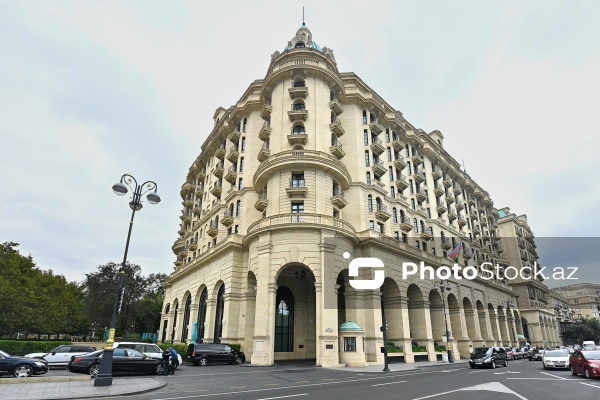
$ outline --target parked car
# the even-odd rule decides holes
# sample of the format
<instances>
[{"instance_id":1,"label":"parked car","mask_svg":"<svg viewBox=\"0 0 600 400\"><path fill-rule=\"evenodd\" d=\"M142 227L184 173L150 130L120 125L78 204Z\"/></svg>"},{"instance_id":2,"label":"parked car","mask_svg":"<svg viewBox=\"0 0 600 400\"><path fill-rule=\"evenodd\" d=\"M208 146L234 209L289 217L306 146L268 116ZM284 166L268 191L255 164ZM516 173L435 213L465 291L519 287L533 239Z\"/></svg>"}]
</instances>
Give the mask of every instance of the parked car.
<instances>
[{"instance_id":1,"label":"parked car","mask_svg":"<svg viewBox=\"0 0 600 400\"><path fill-rule=\"evenodd\" d=\"M162 355L163 351L158 345L154 344L135 342L116 342L112 345L114 349L118 348L122 348L133 349L142 353L150 357L158 360L162 360ZM175 365L175 369L183 363L182 358L180 354L178 354L178 359Z\"/></svg>"},{"instance_id":2,"label":"parked car","mask_svg":"<svg viewBox=\"0 0 600 400\"><path fill-rule=\"evenodd\" d=\"M13 356L5 352L0 350L0 374L10 374L17 378L29 377L38 374L44 374L48 372L48 365L46 361L41 359L35 359L23 357Z\"/></svg>"},{"instance_id":3,"label":"parked car","mask_svg":"<svg viewBox=\"0 0 600 400\"><path fill-rule=\"evenodd\" d=\"M112 373L146 373L163 374L162 361L155 359L135 350L129 349L113 349ZM67 369L71 372L88 374L95 378L99 372L101 360L105 350L100 350L87 354L73 357L68 364Z\"/></svg>"},{"instance_id":4,"label":"parked car","mask_svg":"<svg viewBox=\"0 0 600 400\"><path fill-rule=\"evenodd\" d=\"M538 349L534 349L529 353L528 358L528 360L531 361L537 361L542 360L542 358L544 350Z\"/></svg>"},{"instance_id":5,"label":"parked car","mask_svg":"<svg viewBox=\"0 0 600 400\"><path fill-rule=\"evenodd\" d=\"M193 343L188 345L187 354L187 358L195 365L205 366L210 363L219 363L240 364L245 362L245 354L242 352L237 350L226 344L207 344Z\"/></svg>"},{"instance_id":6,"label":"parked car","mask_svg":"<svg viewBox=\"0 0 600 400\"><path fill-rule=\"evenodd\" d=\"M596 350L596 345L594 341L583 341L582 345L581 350Z\"/></svg>"},{"instance_id":7,"label":"parked car","mask_svg":"<svg viewBox=\"0 0 600 400\"><path fill-rule=\"evenodd\" d=\"M596 377L600 377L600 351L590 351L578 350L570 356L570 368L572 375L582 374L587 378Z\"/></svg>"},{"instance_id":8,"label":"parked car","mask_svg":"<svg viewBox=\"0 0 600 400\"><path fill-rule=\"evenodd\" d=\"M504 347L505 353L506 351L507 359L508 361L516 359L513 350L509 347Z\"/></svg>"},{"instance_id":9,"label":"parked car","mask_svg":"<svg viewBox=\"0 0 600 400\"><path fill-rule=\"evenodd\" d=\"M508 367L508 360L506 350L502 347L476 347L470 357L469 364L471 368L486 367L495 368L498 366L502 366Z\"/></svg>"},{"instance_id":10,"label":"parked car","mask_svg":"<svg viewBox=\"0 0 600 400\"><path fill-rule=\"evenodd\" d=\"M560 349L554 350L547 350L543 352L542 359L543 367L544 369L553 368L569 368L569 354L568 350Z\"/></svg>"},{"instance_id":11,"label":"parked car","mask_svg":"<svg viewBox=\"0 0 600 400\"><path fill-rule=\"evenodd\" d=\"M69 345L60 345L49 352L31 353L24 356L28 358L34 358L46 360L49 366L66 366L69 362L72 356L90 353L96 350L96 348L91 346Z\"/></svg>"}]
</instances>

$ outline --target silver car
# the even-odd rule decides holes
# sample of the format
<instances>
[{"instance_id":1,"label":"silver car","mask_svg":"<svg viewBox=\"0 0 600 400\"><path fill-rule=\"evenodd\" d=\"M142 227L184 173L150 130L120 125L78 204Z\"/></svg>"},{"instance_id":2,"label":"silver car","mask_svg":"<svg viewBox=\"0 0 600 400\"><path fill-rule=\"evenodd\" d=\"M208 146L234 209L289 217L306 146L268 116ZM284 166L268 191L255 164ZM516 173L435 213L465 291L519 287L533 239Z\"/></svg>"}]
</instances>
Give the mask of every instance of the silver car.
<instances>
[{"instance_id":1,"label":"silver car","mask_svg":"<svg viewBox=\"0 0 600 400\"><path fill-rule=\"evenodd\" d=\"M91 346L69 345L61 345L46 353L42 352L38 353L31 353L24 356L28 358L34 358L46 360L49 366L66 366L69 362L72 356L87 354L96 350L96 348Z\"/></svg>"},{"instance_id":2,"label":"silver car","mask_svg":"<svg viewBox=\"0 0 600 400\"><path fill-rule=\"evenodd\" d=\"M542 359L543 367L544 369L555 368L569 368L569 359L570 355L568 350L560 349L556 349L552 350L547 350L543 352Z\"/></svg>"}]
</instances>

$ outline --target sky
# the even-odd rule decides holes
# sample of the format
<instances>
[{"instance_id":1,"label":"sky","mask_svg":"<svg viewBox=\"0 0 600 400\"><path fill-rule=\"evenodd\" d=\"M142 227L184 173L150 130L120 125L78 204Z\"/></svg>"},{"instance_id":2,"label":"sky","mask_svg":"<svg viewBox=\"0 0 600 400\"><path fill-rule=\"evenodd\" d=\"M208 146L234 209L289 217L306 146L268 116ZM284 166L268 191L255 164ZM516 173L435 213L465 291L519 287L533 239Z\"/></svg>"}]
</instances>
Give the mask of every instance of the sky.
<instances>
[{"instance_id":1,"label":"sky","mask_svg":"<svg viewBox=\"0 0 600 400\"><path fill-rule=\"evenodd\" d=\"M597 231L600 221L599 137L597 121L600 87L600 4L596 1L327 1L150 1L0 1L0 218L0 242L16 241L22 254L31 254L39 267L80 282L99 265L122 260L130 215L127 198L115 196L110 187L128 172L141 182L155 180L162 203L145 206L136 213L128 260L142 266L144 274L172 272L175 256L170 248L178 236L181 208L180 188L213 125L212 116L218 107L227 108L236 103L251 82L265 77L273 51L282 51L302 23L302 4L307 24L319 46L333 48L340 72L354 72L415 126L429 132L437 128L445 135L444 147L490 195L497 209L508 205L515 214L526 214L536 237L559 238L540 248L541 263L569 263L587 268L582 280L600 283ZM565 238L589 237L586 242Z\"/></svg>"}]
</instances>

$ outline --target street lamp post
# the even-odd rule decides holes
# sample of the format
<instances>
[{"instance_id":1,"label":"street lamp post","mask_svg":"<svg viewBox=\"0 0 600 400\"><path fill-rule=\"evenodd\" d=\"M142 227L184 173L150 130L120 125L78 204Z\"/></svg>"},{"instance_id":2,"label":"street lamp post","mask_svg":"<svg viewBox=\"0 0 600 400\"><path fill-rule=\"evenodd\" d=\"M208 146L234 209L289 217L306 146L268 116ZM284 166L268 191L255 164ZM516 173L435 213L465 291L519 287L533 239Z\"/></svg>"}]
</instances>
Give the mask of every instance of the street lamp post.
<instances>
[{"instance_id":1,"label":"street lamp post","mask_svg":"<svg viewBox=\"0 0 600 400\"><path fill-rule=\"evenodd\" d=\"M146 197L150 204L158 204L161 200L157 192L157 184L152 181L147 181L143 184L139 185L136 179L130 174L124 174L118 182L112 188L115 194L122 196L128 193L128 187L132 190L133 194L132 199L129 205L132 210L123 260L118 276L117 288L108 339L104 351L101 361L99 373L95 379L94 386L108 386L112 385L112 374L113 344L115 335L117 315L120 313L121 309L124 291L123 285L124 273L123 269L126 264L128 251L135 213L142 208L142 196L147 193L150 192Z\"/></svg>"},{"instance_id":2,"label":"street lamp post","mask_svg":"<svg viewBox=\"0 0 600 400\"><path fill-rule=\"evenodd\" d=\"M447 343L447 347L448 363L454 363L453 353L451 349L450 332L448 329L447 317L446 312L444 292L445 290L450 291L451 287L447 280L440 280L438 286L435 286L437 282L434 283L433 289L441 292L442 301L443 307L443 311L445 326Z\"/></svg>"}]
</instances>

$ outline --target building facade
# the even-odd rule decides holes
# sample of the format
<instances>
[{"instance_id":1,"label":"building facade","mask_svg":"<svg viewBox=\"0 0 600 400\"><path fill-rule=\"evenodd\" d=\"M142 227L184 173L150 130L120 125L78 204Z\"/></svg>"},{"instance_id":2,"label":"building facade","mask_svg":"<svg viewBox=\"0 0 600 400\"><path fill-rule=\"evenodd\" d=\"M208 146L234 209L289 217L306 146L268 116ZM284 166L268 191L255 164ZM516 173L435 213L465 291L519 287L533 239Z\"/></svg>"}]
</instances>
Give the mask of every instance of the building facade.
<instances>
[{"instance_id":1,"label":"building facade","mask_svg":"<svg viewBox=\"0 0 600 400\"><path fill-rule=\"evenodd\" d=\"M387 340L402 348L405 361L439 359L445 335L445 316L451 333L450 345L456 356L467 357L474 345L516 345L524 334L518 299L520 295L498 272L490 279L450 279L451 291L438 291L436 277L402 276L402 262L423 262L434 270L451 263L447 255L461 243L465 247L456 260L461 265L486 262L509 265L497 231L500 217L488 193L469 177L443 148L443 135L438 131L427 133L413 125L353 73L340 73L331 48L317 46L304 23L283 51L273 53L265 78L253 82L233 107L216 109L213 129L191 167L181 191L184 206L179 237L172 248L178 259L167 283L160 333L161 341L184 342L194 341L239 343L253 364L268 365L282 359L315 359L318 366L336 366L345 360L355 365L383 362L382 313L387 319ZM362 257L377 257L384 262L385 279L380 289L358 290L350 286L349 261ZM372 279L375 271L360 268L360 279Z\"/></svg>"},{"instance_id":2,"label":"building facade","mask_svg":"<svg viewBox=\"0 0 600 400\"><path fill-rule=\"evenodd\" d=\"M582 283L580 284L568 285L552 289L552 291L566 299L573 310L573 318L579 320L585 318L589 318L600 319L600 285L591 283Z\"/></svg>"}]
</instances>

